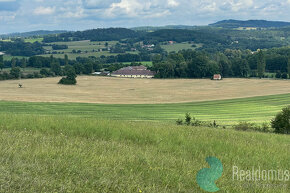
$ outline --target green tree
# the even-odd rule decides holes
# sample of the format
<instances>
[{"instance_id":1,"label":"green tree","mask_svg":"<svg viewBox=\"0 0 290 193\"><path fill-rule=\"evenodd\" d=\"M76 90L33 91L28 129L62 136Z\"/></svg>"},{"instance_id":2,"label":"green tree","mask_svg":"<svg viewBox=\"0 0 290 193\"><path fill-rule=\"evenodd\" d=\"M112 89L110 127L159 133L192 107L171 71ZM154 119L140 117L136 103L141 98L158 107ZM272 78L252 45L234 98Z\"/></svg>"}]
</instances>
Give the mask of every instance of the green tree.
<instances>
[{"instance_id":1,"label":"green tree","mask_svg":"<svg viewBox=\"0 0 290 193\"><path fill-rule=\"evenodd\" d=\"M248 77L250 70L249 64L248 64L247 60L239 58L237 58L233 60L232 65L233 74L238 77Z\"/></svg>"},{"instance_id":2,"label":"green tree","mask_svg":"<svg viewBox=\"0 0 290 193\"><path fill-rule=\"evenodd\" d=\"M61 67L59 63L57 62L52 62L51 65L51 71L57 76L61 75L62 73Z\"/></svg>"},{"instance_id":3,"label":"green tree","mask_svg":"<svg viewBox=\"0 0 290 193\"><path fill-rule=\"evenodd\" d=\"M90 62L88 62L84 64L83 73L86 74L91 74L93 71L93 64Z\"/></svg>"},{"instance_id":4,"label":"green tree","mask_svg":"<svg viewBox=\"0 0 290 193\"><path fill-rule=\"evenodd\" d=\"M78 62L73 65L73 66L75 70L76 74L78 74L78 75L82 73L83 71L83 65Z\"/></svg>"},{"instance_id":5,"label":"green tree","mask_svg":"<svg viewBox=\"0 0 290 193\"><path fill-rule=\"evenodd\" d=\"M67 65L64 70L64 72L66 76L67 77L63 77L59 82L59 84L71 85L75 85L77 83L76 78L77 77L74 67Z\"/></svg>"},{"instance_id":6,"label":"green tree","mask_svg":"<svg viewBox=\"0 0 290 193\"><path fill-rule=\"evenodd\" d=\"M1 72L3 70L4 66L4 60L3 55L0 55L0 66Z\"/></svg>"},{"instance_id":7,"label":"green tree","mask_svg":"<svg viewBox=\"0 0 290 193\"><path fill-rule=\"evenodd\" d=\"M21 68L25 69L27 65L26 59L24 58L22 58L21 63Z\"/></svg>"},{"instance_id":8,"label":"green tree","mask_svg":"<svg viewBox=\"0 0 290 193\"><path fill-rule=\"evenodd\" d=\"M282 108L282 112L278 113L275 118L271 121L272 128L276 129L275 130L275 133L286 134L290 134L290 106L287 107L283 109Z\"/></svg>"},{"instance_id":9,"label":"green tree","mask_svg":"<svg viewBox=\"0 0 290 193\"><path fill-rule=\"evenodd\" d=\"M264 54L262 50L261 49L258 53L257 58L257 67L258 77L262 78L264 76L266 64L265 58Z\"/></svg>"},{"instance_id":10,"label":"green tree","mask_svg":"<svg viewBox=\"0 0 290 193\"><path fill-rule=\"evenodd\" d=\"M68 55L66 53L64 57L66 58L64 58L65 62L65 65L68 65L69 64Z\"/></svg>"},{"instance_id":11,"label":"green tree","mask_svg":"<svg viewBox=\"0 0 290 193\"><path fill-rule=\"evenodd\" d=\"M287 65L288 75L290 79L290 55L288 58L288 63Z\"/></svg>"},{"instance_id":12,"label":"green tree","mask_svg":"<svg viewBox=\"0 0 290 193\"><path fill-rule=\"evenodd\" d=\"M19 79L21 76L21 71L19 67L15 67L11 69L10 72L10 76L14 79Z\"/></svg>"},{"instance_id":13,"label":"green tree","mask_svg":"<svg viewBox=\"0 0 290 193\"><path fill-rule=\"evenodd\" d=\"M11 63L11 68L15 68L16 66L16 59L14 58L12 58Z\"/></svg>"},{"instance_id":14,"label":"green tree","mask_svg":"<svg viewBox=\"0 0 290 193\"><path fill-rule=\"evenodd\" d=\"M231 63L227 56L226 55L222 53L218 53L216 56L216 61L217 61L220 68L220 73L221 71L222 76L226 77L231 75L232 73L231 67Z\"/></svg>"}]
</instances>

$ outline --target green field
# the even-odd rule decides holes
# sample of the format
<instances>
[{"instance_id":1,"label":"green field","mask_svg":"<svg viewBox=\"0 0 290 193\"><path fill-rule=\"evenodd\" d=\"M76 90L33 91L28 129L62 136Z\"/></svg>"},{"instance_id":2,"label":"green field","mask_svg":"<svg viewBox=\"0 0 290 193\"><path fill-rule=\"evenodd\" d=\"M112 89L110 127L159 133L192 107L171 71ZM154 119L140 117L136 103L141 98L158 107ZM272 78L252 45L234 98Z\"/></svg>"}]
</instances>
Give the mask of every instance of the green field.
<instances>
[{"instance_id":1,"label":"green field","mask_svg":"<svg viewBox=\"0 0 290 193\"><path fill-rule=\"evenodd\" d=\"M278 95L257 97L237 99L213 101L175 104L164 104L142 105L121 105L99 104L71 103L38 103L16 102L12 102L0 101L0 114L5 114L9 113L16 114L47 115L67 115L77 117L108 119L118 120L151 121L168 121L174 123L178 118L182 118L187 111L193 116L203 121L212 121L216 120L218 124L227 125L231 125L240 121L248 121L258 123L268 122L284 107L290 104L290 94L284 94L282 95Z\"/></svg>"},{"instance_id":2,"label":"green field","mask_svg":"<svg viewBox=\"0 0 290 193\"><path fill-rule=\"evenodd\" d=\"M56 51L57 52L64 52L64 54L53 54L54 57L59 58L64 58L64 55L67 54L69 58L75 60L77 56L78 57L87 57L92 56L99 57L103 55L106 56L119 55L116 53L111 53L108 51L106 51L106 48L105 43L108 43L108 47L113 46L117 43L119 42L115 41L96 41L98 42L86 40L85 41L81 41L63 42L53 42L49 44L66 45L68 45L68 49L60 50L54 50L53 51L52 46L44 46L44 49L50 52ZM73 50L77 50L76 51L80 50L82 53L72 53ZM52 54L43 54L45 55L40 55L43 56L48 57ZM136 54L139 52L125 52L128 53ZM103 49L103 51L96 51L99 49Z\"/></svg>"},{"instance_id":3,"label":"green field","mask_svg":"<svg viewBox=\"0 0 290 193\"><path fill-rule=\"evenodd\" d=\"M43 38L27 38L23 40L26 42L32 43L37 42L41 43L43 40Z\"/></svg>"},{"instance_id":4,"label":"green field","mask_svg":"<svg viewBox=\"0 0 290 193\"><path fill-rule=\"evenodd\" d=\"M140 63L145 66L150 67L153 65L152 62L153 61L140 61L142 62L137 62L135 63ZM122 63L125 64L129 65L133 62L126 62Z\"/></svg>"},{"instance_id":5,"label":"green field","mask_svg":"<svg viewBox=\"0 0 290 193\"><path fill-rule=\"evenodd\" d=\"M175 43L171 45L162 45L160 46L168 52L177 52L184 49L184 50L191 49L193 50L202 46L199 44L193 44L185 42L186 43ZM192 45L196 45L196 47L192 47Z\"/></svg>"},{"instance_id":6,"label":"green field","mask_svg":"<svg viewBox=\"0 0 290 193\"><path fill-rule=\"evenodd\" d=\"M196 183L196 175L199 170L208 166L205 160L208 156L215 156L223 162L224 169L222 177L216 182L221 192L240 193L256 192L271 193L275 192L284 193L289 193L289 182L265 181L251 182L232 180L232 167L236 166L244 170L250 170L254 167L268 170L289 169L290 158L289 153L290 145L288 136L250 132L240 132L231 130L190 127L186 126L179 126L169 123L136 122L109 120L102 120L98 118L82 118L65 116L63 112L68 110L66 105L59 105L61 116L21 115L0 114L0 174L1 192L87 192L154 193L203 192ZM28 104L22 104L22 108L16 104L15 111L36 112L35 107ZM47 104L38 104L38 113L43 115L47 109ZM91 108L79 105L69 110L79 111ZM270 186L263 189L263 184ZM3 112L3 101L0 105ZM58 106L51 103L51 107ZM99 117L96 112L94 117ZM66 111L67 114L74 113Z\"/></svg>"},{"instance_id":7,"label":"green field","mask_svg":"<svg viewBox=\"0 0 290 193\"><path fill-rule=\"evenodd\" d=\"M3 59L4 57L4 60L9 61L10 61L14 58L22 59L23 58L27 58L29 57L21 56L16 56L4 55Z\"/></svg>"},{"instance_id":8,"label":"green field","mask_svg":"<svg viewBox=\"0 0 290 193\"><path fill-rule=\"evenodd\" d=\"M29 73L40 72L40 68L36 68L28 67L26 68L20 68L22 73L26 73L24 74ZM6 72L10 72L11 68L4 68L3 71Z\"/></svg>"}]
</instances>

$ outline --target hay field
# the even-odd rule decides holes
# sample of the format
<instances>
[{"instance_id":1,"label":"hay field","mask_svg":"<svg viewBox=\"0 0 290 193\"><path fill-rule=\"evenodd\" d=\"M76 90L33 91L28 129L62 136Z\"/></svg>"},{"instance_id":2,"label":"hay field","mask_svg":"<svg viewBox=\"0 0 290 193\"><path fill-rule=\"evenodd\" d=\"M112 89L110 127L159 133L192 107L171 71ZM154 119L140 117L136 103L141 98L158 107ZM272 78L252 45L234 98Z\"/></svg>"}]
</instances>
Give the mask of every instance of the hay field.
<instances>
[{"instance_id":1,"label":"hay field","mask_svg":"<svg viewBox=\"0 0 290 193\"><path fill-rule=\"evenodd\" d=\"M127 79L107 77L79 76L77 86L66 86L57 84L60 78L33 79L21 80L23 88L18 88L19 80L0 81L0 100L13 101L42 102L71 102L92 103L115 104L147 104L170 103L178 103L228 99L279 94L290 93L290 81L276 80L240 79L226 79L222 81L214 81L203 79L165 79L161 80L155 79Z\"/></svg>"}]
</instances>

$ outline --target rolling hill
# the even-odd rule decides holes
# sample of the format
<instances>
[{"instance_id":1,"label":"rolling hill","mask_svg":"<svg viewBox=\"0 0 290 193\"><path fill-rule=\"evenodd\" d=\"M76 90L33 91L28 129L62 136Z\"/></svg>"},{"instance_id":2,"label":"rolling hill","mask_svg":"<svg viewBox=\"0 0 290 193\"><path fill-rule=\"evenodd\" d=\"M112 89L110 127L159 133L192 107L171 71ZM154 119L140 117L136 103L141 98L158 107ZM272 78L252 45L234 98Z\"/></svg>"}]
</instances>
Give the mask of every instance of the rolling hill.
<instances>
[{"instance_id":1,"label":"rolling hill","mask_svg":"<svg viewBox=\"0 0 290 193\"><path fill-rule=\"evenodd\" d=\"M235 20L229 19L231 20L225 20L219 21L215 23L211 24L208 25L211 26L218 27L231 28L248 27L267 28L278 28L290 26L290 22L276 21L258 20L249 20L245 21L239 20Z\"/></svg>"}]
</instances>

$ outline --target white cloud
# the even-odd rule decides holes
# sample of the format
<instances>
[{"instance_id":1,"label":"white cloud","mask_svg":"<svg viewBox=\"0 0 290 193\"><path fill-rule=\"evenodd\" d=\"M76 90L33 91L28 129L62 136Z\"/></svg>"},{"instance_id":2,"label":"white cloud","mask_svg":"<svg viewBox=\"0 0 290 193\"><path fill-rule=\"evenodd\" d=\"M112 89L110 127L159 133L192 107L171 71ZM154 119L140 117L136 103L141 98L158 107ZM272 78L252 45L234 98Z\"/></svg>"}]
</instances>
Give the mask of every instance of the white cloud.
<instances>
[{"instance_id":1,"label":"white cloud","mask_svg":"<svg viewBox=\"0 0 290 193\"><path fill-rule=\"evenodd\" d=\"M44 29L70 29L79 30L100 27L122 26L126 27L146 25L163 25L174 24L197 25L205 25L219 20L228 19L240 19L244 20L249 19L286 20L290 21L290 0L283 0L279 1L269 0L212 0L55 0L51 1L47 0L0 0L0 21L1 25L5 25L5 28L0 28L0 34L7 31L28 31L33 28ZM45 16L49 15L49 17L40 17L41 15Z\"/></svg>"},{"instance_id":2,"label":"white cloud","mask_svg":"<svg viewBox=\"0 0 290 193\"><path fill-rule=\"evenodd\" d=\"M168 5L171 7L177 7L179 4L179 2L177 2L174 0L168 0Z\"/></svg>"},{"instance_id":3,"label":"white cloud","mask_svg":"<svg viewBox=\"0 0 290 193\"><path fill-rule=\"evenodd\" d=\"M55 13L55 7L45 7L39 6L41 7L36 7L38 8L34 9L33 13L36 15L50 15L54 13Z\"/></svg>"}]
</instances>

